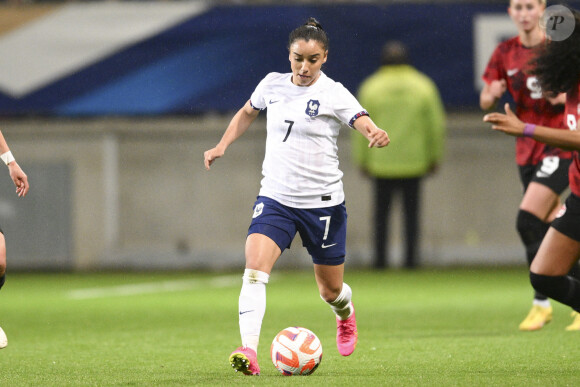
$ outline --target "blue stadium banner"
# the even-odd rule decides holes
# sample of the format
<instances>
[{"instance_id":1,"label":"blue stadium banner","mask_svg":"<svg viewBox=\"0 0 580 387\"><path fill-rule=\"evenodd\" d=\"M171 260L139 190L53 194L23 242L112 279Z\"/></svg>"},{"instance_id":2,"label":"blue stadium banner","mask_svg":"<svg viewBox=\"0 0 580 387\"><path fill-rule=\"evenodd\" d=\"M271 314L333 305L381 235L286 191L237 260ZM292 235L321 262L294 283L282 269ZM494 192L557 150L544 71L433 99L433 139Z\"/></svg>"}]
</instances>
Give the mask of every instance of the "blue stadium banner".
<instances>
[{"instance_id":1,"label":"blue stadium banner","mask_svg":"<svg viewBox=\"0 0 580 387\"><path fill-rule=\"evenodd\" d=\"M30 115L75 116L120 115L176 115L231 111L243 105L259 81L270 71L289 72L287 41L290 31L312 15L319 20L330 37L329 58L323 69L330 77L342 83L354 94L363 79L377 68L381 45L388 39L399 39L409 46L413 64L434 79L448 108L476 108L480 84L479 77L492 50L499 41L516 33L506 12L507 4L467 3L367 5L281 6L212 6L205 2L90 2L86 3L66 3L39 8L33 5L24 7L16 14L7 6L0 8L0 24L7 26L0 31L0 114L6 116ZM10 23L2 23L3 18L9 18Z\"/></svg>"}]
</instances>

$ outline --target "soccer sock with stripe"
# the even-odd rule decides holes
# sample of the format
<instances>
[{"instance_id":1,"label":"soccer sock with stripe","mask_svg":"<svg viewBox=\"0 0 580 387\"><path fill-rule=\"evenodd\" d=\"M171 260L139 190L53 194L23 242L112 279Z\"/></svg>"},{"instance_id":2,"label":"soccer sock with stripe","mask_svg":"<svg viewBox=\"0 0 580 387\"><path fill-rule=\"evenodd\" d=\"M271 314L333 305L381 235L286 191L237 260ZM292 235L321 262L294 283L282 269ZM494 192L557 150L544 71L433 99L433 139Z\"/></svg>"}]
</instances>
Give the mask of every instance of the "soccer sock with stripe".
<instances>
[{"instance_id":1,"label":"soccer sock with stripe","mask_svg":"<svg viewBox=\"0 0 580 387\"><path fill-rule=\"evenodd\" d=\"M245 269L243 279L243 283L239 298L239 320L240 332L243 346L250 348L257 352L262 321L265 314L266 304L266 285L269 280L269 275L261 271L249 269Z\"/></svg>"}]
</instances>

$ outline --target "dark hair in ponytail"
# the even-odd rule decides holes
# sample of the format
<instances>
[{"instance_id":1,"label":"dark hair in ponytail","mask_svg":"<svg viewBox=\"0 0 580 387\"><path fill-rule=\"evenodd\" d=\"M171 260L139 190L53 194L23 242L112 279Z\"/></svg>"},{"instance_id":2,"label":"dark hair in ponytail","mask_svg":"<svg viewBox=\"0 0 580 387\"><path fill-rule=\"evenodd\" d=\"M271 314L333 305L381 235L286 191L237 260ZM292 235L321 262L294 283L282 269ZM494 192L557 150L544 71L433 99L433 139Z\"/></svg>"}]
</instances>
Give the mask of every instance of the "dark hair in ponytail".
<instances>
[{"instance_id":1,"label":"dark hair in ponytail","mask_svg":"<svg viewBox=\"0 0 580 387\"><path fill-rule=\"evenodd\" d=\"M319 22L315 18L311 17L306 21L306 23L295 29L290 33L289 37L288 48L297 40L302 39L306 41L313 40L320 42L326 52L328 49L329 40L326 33L323 29Z\"/></svg>"},{"instance_id":2,"label":"dark hair in ponytail","mask_svg":"<svg viewBox=\"0 0 580 387\"><path fill-rule=\"evenodd\" d=\"M529 72L536 76L543 90L554 93L569 92L580 83L580 12L572 10L575 20L575 27L571 36L561 41L550 41L541 47L538 53L539 55L530 62L534 68Z\"/></svg>"}]
</instances>

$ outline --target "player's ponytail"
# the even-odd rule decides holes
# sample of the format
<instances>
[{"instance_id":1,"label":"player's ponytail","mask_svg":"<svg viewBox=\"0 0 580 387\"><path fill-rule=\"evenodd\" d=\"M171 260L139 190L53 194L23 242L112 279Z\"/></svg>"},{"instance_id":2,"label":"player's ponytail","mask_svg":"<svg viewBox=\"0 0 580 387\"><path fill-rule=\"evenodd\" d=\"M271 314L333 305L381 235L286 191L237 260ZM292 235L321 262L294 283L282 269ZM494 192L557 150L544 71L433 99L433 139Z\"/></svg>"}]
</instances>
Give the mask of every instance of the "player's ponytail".
<instances>
[{"instance_id":1,"label":"player's ponytail","mask_svg":"<svg viewBox=\"0 0 580 387\"><path fill-rule=\"evenodd\" d=\"M575 10L571 10L574 16L575 26L571 35L565 39L560 41L550 41L538 49L537 56L529 62L534 69L529 72L537 77L541 87L544 91L555 93L565 93L570 91L580 83L580 13Z\"/></svg>"},{"instance_id":2,"label":"player's ponytail","mask_svg":"<svg viewBox=\"0 0 580 387\"><path fill-rule=\"evenodd\" d=\"M315 18L311 17L304 24L295 29L291 32L289 37L288 48L297 40L302 39L306 41L313 40L320 42L325 50L328 50L329 39L326 33L319 22Z\"/></svg>"}]
</instances>

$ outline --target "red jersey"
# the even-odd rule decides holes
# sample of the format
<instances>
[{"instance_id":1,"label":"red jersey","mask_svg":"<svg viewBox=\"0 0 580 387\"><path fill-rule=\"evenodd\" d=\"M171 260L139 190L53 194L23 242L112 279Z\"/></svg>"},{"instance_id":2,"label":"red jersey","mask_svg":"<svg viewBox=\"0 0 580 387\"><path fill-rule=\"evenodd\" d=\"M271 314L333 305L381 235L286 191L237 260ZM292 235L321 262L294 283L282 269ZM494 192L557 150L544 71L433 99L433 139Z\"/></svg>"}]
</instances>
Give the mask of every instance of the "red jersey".
<instances>
[{"instance_id":1,"label":"red jersey","mask_svg":"<svg viewBox=\"0 0 580 387\"><path fill-rule=\"evenodd\" d=\"M566 121L570 130L578 130L578 122L580 119L580 84L575 87L575 89L567 94L566 109ZM569 181L571 192L580 197L580 155L577 150L574 154L574 158L569 170Z\"/></svg>"},{"instance_id":2,"label":"red jersey","mask_svg":"<svg viewBox=\"0 0 580 387\"><path fill-rule=\"evenodd\" d=\"M516 103L516 114L521 121L549 127L566 129L564 118L564 105L553 105L543 97L542 91L535 76L527 75L530 68L528 63L534 56L534 49L523 46L520 41L519 37L514 37L501 43L497 46L490 59L482 78L488 84L495 80L505 79L507 85L507 89ZM516 164L521 165L537 165L545 156L558 156L562 158L572 158L572 152L566 151L543 144L528 137L517 137L516 142Z\"/></svg>"}]
</instances>

